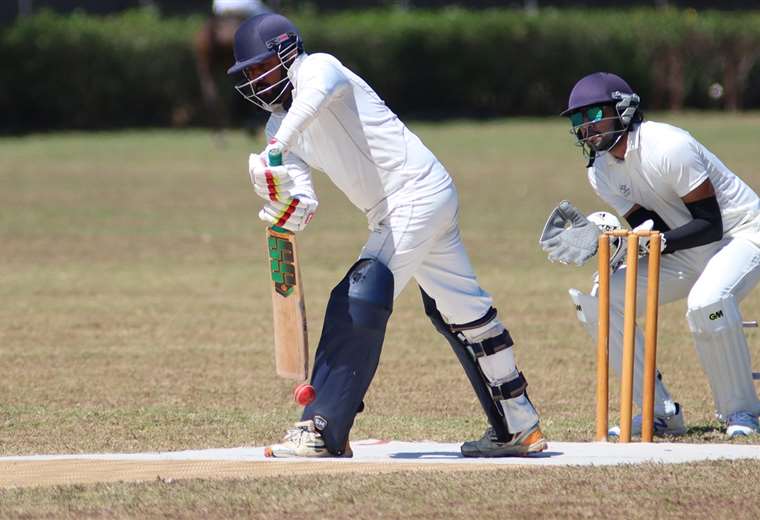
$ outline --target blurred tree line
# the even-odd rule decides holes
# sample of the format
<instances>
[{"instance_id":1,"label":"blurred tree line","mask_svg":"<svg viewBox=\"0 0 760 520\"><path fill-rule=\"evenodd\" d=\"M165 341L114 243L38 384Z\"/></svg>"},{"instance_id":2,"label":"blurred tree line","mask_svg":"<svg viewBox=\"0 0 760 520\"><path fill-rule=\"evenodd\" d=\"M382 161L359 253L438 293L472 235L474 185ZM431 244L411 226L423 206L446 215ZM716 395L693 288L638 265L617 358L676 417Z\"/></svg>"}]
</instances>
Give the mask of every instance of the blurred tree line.
<instances>
[{"instance_id":1,"label":"blurred tree line","mask_svg":"<svg viewBox=\"0 0 760 520\"><path fill-rule=\"evenodd\" d=\"M302 31L308 52L329 51L369 81L394 110L406 117L440 118L455 117L498 117L514 115L556 115L563 109L570 88L580 76L600 69L623 75L642 96L645 109L760 109L760 11L702 11L670 8L604 9L500 9L478 10L449 8L436 10L382 9L320 13L307 10L287 12ZM79 11L67 14L44 10L0 27L0 114L0 131L8 133L49 129L206 125L211 115L203 108L194 45L208 15L165 16L156 8L139 8L103 17ZM215 54L214 68L224 107L232 107L230 123L239 124L256 109L243 103L223 72L233 60L230 47Z\"/></svg>"},{"instance_id":2,"label":"blurred tree line","mask_svg":"<svg viewBox=\"0 0 760 520\"><path fill-rule=\"evenodd\" d=\"M266 0L264 3L276 11L307 9L314 11L331 11L394 7L409 8L438 8L454 6L471 9L496 8L523 8L533 10L545 7L564 8L620 8L643 7L666 7L727 10L756 9L760 7L759 0L552 0L377 0ZM103 14L116 12L132 8L149 6L159 8L161 12L168 15L189 14L205 14L210 12L212 0L3 0L0 4L0 22L9 22L19 15L27 15L43 9L52 9L58 12L65 13L78 9L88 13Z\"/></svg>"}]
</instances>

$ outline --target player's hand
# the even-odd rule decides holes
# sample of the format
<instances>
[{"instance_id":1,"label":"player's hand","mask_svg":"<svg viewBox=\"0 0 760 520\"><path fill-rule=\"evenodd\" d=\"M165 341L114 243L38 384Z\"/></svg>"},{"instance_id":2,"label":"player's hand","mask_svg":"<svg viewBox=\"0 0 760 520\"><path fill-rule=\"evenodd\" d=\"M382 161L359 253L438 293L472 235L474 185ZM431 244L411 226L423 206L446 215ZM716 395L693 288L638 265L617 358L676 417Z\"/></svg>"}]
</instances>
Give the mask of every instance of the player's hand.
<instances>
[{"instance_id":1,"label":"player's hand","mask_svg":"<svg viewBox=\"0 0 760 520\"><path fill-rule=\"evenodd\" d=\"M590 258L596 254L598 246L598 237L601 232L597 226L586 218L582 213L569 202L564 200L551 213L545 225L539 240L542 249L547 252L550 261L580 266L586 263Z\"/></svg>"},{"instance_id":2,"label":"player's hand","mask_svg":"<svg viewBox=\"0 0 760 520\"><path fill-rule=\"evenodd\" d=\"M292 177L289 172L289 168L287 165L275 166L268 166L266 158L266 151L261 154L251 154L249 157L249 174L256 194L266 200L283 202L291 198L295 192L295 184Z\"/></svg>"},{"instance_id":3,"label":"player's hand","mask_svg":"<svg viewBox=\"0 0 760 520\"><path fill-rule=\"evenodd\" d=\"M650 250L650 236L643 236L639 238L639 244L638 255L639 257L648 255ZM649 219L633 229L634 232L645 231L651 231L653 228L653 220ZM665 250L666 244L664 233L660 233L661 245L660 243L661 252Z\"/></svg>"},{"instance_id":4,"label":"player's hand","mask_svg":"<svg viewBox=\"0 0 760 520\"><path fill-rule=\"evenodd\" d=\"M303 196L297 196L284 201L271 201L267 203L259 213L259 218L270 225L280 227L293 232L298 232L305 228L312 219L316 211L318 205L317 201L309 197Z\"/></svg>"}]
</instances>

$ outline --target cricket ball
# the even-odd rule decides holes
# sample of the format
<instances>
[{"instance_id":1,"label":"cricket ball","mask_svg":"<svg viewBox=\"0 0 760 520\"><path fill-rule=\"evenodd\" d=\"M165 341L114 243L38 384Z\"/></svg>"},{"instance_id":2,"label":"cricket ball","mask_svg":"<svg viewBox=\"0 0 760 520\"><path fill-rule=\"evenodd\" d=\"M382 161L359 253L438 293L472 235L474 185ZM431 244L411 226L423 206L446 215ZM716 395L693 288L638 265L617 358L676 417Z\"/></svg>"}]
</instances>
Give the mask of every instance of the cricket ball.
<instances>
[{"instance_id":1,"label":"cricket ball","mask_svg":"<svg viewBox=\"0 0 760 520\"><path fill-rule=\"evenodd\" d=\"M312 402L316 398L316 393L314 387L307 383L300 383L294 390L294 399L298 405L302 406L306 406Z\"/></svg>"}]
</instances>

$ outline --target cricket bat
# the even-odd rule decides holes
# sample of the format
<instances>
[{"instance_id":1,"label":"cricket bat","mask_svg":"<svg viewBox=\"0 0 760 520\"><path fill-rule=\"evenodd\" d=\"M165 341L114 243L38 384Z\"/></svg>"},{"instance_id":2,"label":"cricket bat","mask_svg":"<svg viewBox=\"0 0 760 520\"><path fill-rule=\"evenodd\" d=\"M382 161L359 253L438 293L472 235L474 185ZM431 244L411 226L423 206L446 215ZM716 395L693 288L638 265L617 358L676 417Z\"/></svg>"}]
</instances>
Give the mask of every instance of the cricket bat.
<instances>
[{"instance_id":1,"label":"cricket bat","mask_svg":"<svg viewBox=\"0 0 760 520\"><path fill-rule=\"evenodd\" d=\"M271 277L271 290L273 310L274 340L276 370L277 376L302 381L306 380L308 373L308 339L304 295L295 235L291 231L275 226L266 228L266 238ZM281 165L281 157L270 152L269 165Z\"/></svg>"}]
</instances>

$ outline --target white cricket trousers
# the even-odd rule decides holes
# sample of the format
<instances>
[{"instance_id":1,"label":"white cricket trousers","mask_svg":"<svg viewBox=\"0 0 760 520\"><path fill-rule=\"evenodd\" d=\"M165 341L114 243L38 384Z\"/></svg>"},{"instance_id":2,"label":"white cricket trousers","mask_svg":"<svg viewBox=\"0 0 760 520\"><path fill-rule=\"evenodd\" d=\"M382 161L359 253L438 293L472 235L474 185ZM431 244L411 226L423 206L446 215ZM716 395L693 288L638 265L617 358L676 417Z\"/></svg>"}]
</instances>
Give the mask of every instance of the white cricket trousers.
<instances>
[{"instance_id":1,"label":"white cricket trousers","mask_svg":"<svg viewBox=\"0 0 760 520\"><path fill-rule=\"evenodd\" d=\"M462 241L458 224L458 197L456 187L452 184L444 190L430 197L399 206L372 228L368 239L360 254L360 258L376 258L390 269L394 277L395 289L394 300L413 277L426 293L435 300L439 310L448 323L455 324L469 323L483 317L492 305L491 296L480 287Z\"/></svg>"}]
</instances>

